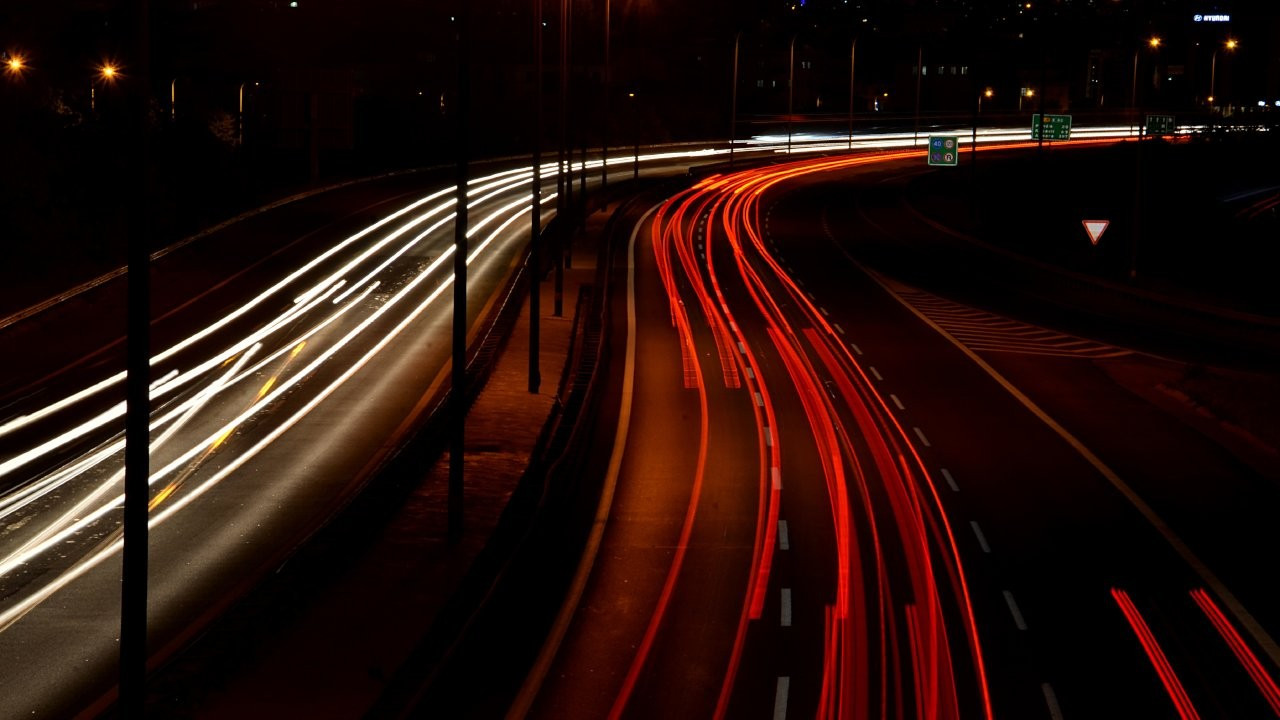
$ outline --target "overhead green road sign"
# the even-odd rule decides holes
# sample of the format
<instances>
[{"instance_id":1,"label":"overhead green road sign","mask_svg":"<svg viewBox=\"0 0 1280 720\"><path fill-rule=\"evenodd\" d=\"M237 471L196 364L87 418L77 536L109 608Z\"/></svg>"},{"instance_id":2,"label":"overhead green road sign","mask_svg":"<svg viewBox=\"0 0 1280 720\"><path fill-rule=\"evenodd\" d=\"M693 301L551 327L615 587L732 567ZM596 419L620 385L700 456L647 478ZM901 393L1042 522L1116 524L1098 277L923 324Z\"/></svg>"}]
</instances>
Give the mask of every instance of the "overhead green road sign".
<instances>
[{"instance_id":1,"label":"overhead green road sign","mask_svg":"<svg viewBox=\"0 0 1280 720\"><path fill-rule=\"evenodd\" d=\"M953 167L958 165L958 136L930 136L929 141L928 164L932 166L949 166Z\"/></svg>"},{"instance_id":2,"label":"overhead green road sign","mask_svg":"<svg viewBox=\"0 0 1280 720\"><path fill-rule=\"evenodd\" d=\"M1176 131L1176 122L1174 116L1166 115L1148 115L1146 118L1146 132L1150 135L1159 135L1174 134Z\"/></svg>"},{"instance_id":3,"label":"overhead green road sign","mask_svg":"<svg viewBox=\"0 0 1280 720\"><path fill-rule=\"evenodd\" d=\"M1032 140L1040 140L1042 136L1046 140L1069 140L1071 128L1071 115L1056 115L1046 114L1041 120L1041 115L1037 113L1032 115Z\"/></svg>"}]
</instances>

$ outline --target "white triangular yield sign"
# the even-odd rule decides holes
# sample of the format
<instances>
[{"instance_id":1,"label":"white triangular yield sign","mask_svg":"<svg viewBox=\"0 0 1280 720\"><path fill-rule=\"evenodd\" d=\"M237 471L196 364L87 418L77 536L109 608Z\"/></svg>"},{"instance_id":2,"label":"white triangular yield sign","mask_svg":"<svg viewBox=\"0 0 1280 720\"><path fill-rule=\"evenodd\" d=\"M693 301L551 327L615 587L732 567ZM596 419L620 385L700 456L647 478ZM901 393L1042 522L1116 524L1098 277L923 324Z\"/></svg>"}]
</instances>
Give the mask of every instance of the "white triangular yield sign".
<instances>
[{"instance_id":1,"label":"white triangular yield sign","mask_svg":"<svg viewBox=\"0 0 1280 720\"><path fill-rule=\"evenodd\" d=\"M1088 234L1093 245L1097 245L1101 237L1109 225L1109 220L1082 220L1083 224Z\"/></svg>"}]
</instances>

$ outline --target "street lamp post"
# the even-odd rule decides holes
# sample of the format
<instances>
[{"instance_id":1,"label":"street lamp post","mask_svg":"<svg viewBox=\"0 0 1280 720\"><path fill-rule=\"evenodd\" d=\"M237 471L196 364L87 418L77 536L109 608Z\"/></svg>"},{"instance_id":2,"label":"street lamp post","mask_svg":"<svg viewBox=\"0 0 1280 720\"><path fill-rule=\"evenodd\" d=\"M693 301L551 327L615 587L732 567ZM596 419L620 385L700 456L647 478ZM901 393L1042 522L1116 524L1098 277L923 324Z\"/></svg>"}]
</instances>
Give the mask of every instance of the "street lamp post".
<instances>
[{"instance_id":1,"label":"street lamp post","mask_svg":"<svg viewBox=\"0 0 1280 720\"><path fill-rule=\"evenodd\" d=\"M856 59L857 37L852 40L850 56L850 73L849 96L848 137L848 149L852 151L853 129L853 122L855 95L855 79Z\"/></svg>"},{"instance_id":2,"label":"street lamp post","mask_svg":"<svg viewBox=\"0 0 1280 720\"><path fill-rule=\"evenodd\" d=\"M610 46L611 24L611 0L605 0L604 29L603 93L602 146L601 181L602 194L607 188L608 167L609 115L609 98L611 86Z\"/></svg>"},{"instance_id":3,"label":"street lamp post","mask_svg":"<svg viewBox=\"0 0 1280 720\"><path fill-rule=\"evenodd\" d=\"M922 77L925 71L923 64L923 47L918 47L915 100L913 131L913 147L918 144L918 140L920 120L920 108L922 81Z\"/></svg>"},{"instance_id":4,"label":"street lamp post","mask_svg":"<svg viewBox=\"0 0 1280 720\"><path fill-rule=\"evenodd\" d=\"M540 388L540 288L542 271L541 252L541 189L542 185L541 170L541 152L543 117L543 13L542 0L534 0L534 37L533 41L534 63L534 126L531 133L533 141L532 158L531 236L529 265L530 271L530 322L528 372L528 391L536 394Z\"/></svg>"},{"instance_id":5,"label":"street lamp post","mask_svg":"<svg viewBox=\"0 0 1280 720\"><path fill-rule=\"evenodd\" d=\"M1137 261L1142 232L1143 210L1143 145L1142 140L1145 129L1141 109L1138 105L1137 85L1136 85L1140 47L1134 54L1133 83L1131 91L1131 106L1137 116L1135 119L1138 124L1138 145L1135 150L1135 180L1133 217L1130 244L1130 258L1128 274L1131 280L1137 278ZM1153 50L1158 49L1162 41L1158 36L1152 36L1146 43Z\"/></svg>"},{"instance_id":6,"label":"street lamp post","mask_svg":"<svg viewBox=\"0 0 1280 720\"><path fill-rule=\"evenodd\" d=\"M1208 101L1212 107L1215 95L1216 65L1216 59L1219 48L1215 48L1211 58L1211 77ZM1230 51L1234 51L1238 45L1237 41L1233 39L1228 39L1224 44L1222 49Z\"/></svg>"},{"instance_id":7,"label":"street lamp post","mask_svg":"<svg viewBox=\"0 0 1280 720\"><path fill-rule=\"evenodd\" d=\"M633 135L634 149L633 180L639 180L639 123L640 123L637 109L634 102L631 109L634 125ZM633 100L637 97L635 92L629 92L628 97Z\"/></svg>"},{"instance_id":8,"label":"street lamp post","mask_svg":"<svg viewBox=\"0 0 1280 720\"><path fill-rule=\"evenodd\" d=\"M1142 138L1144 128L1140 116L1141 114L1137 104L1137 84L1139 57L1141 48L1137 48L1134 52L1133 66L1131 86L1131 100L1130 104L1131 112L1134 116L1134 123L1131 125L1137 125L1139 139ZM1161 38L1157 36L1153 36L1147 40L1147 45L1153 50L1158 49L1162 42Z\"/></svg>"},{"instance_id":9,"label":"street lamp post","mask_svg":"<svg viewBox=\"0 0 1280 720\"><path fill-rule=\"evenodd\" d=\"M107 61L98 67L97 79L104 83L110 84L114 83L119 76L119 69L114 63ZM92 113L96 110L96 85L91 82L90 93L90 109Z\"/></svg>"},{"instance_id":10,"label":"street lamp post","mask_svg":"<svg viewBox=\"0 0 1280 720\"><path fill-rule=\"evenodd\" d=\"M792 146L792 119L794 96L794 74L795 48L796 36L793 35L790 42L789 59L788 94L787 121L787 154L790 155Z\"/></svg>"},{"instance_id":11,"label":"street lamp post","mask_svg":"<svg viewBox=\"0 0 1280 720\"><path fill-rule=\"evenodd\" d=\"M734 155L734 148L736 136L737 98L739 63L739 55L741 30L735 36L733 53L731 99L731 125L729 139L729 166L733 167Z\"/></svg>"}]
</instances>

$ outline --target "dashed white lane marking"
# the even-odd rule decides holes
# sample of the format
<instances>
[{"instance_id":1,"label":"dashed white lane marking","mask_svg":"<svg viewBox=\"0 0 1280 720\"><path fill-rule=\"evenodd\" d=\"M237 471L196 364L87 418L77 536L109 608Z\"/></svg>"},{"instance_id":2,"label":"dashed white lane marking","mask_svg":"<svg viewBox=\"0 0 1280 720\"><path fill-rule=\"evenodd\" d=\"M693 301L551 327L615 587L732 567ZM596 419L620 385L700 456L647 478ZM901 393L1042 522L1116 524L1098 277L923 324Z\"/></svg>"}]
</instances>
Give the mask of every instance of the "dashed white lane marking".
<instances>
[{"instance_id":1,"label":"dashed white lane marking","mask_svg":"<svg viewBox=\"0 0 1280 720\"><path fill-rule=\"evenodd\" d=\"M969 348L980 351L1093 359L1120 357L1133 353L1129 350L1024 323L958 303L915 289L903 288L898 292L902 298Z\"/></svg>"},{"instance_id":2,"label":"dashed white lane marking","mask_svg":"<svg viewBox=\"0 0 1280 720\"><path fill-rule=\"evenodd\" d=\"M850 342L850 346L855 352L855 353L859 355L863 355L863 353L857 344L851 343Z\"/></svg>"},{"instance_id":3,"label":"dashed white lane marking","mask_svg":"<svg viewBox=\"0 0 1280 720\"><path fill-rule=\"evenodd\" d=\"M979 525L976 521L970 521L970 524L984 553L990 554L992 551Z\"/></svg>"},{"instance_id":4,"label":"dashed white lane marking","mask_svg":"<svg viewBox=\"0 0 1280 720\"><path fill-rule=\"evenodd\" d=\"M787 521L785 520L779 520L778 533L778 545L781 550L789 550L789 535Z\"/></svg>"},{"instance_id":5,"label":"dashed white lane marking","mask_svg":"<svg viewBox=\"0 0 1280 720\"><path fill-rule=\"evenodd\" d=\"M816 302L816 296L811 292L806 292L806 294L810 300Z\"/></svg>"},{"instance_id":6,"label":"dashed white lane marking","mask_svg":"<svg viewBox=\"0 0 1280 720\"><path fill-rule=\"evenodd\" d=\"M873 366L869 366L869 369L873 376L879 381L883 381L883 378L877 369Z\"/></svg>"},{"instance_id":7,"label":"dashed white lane marking","mask_svg":"<svg viewBox=\"0 0 1280 720\"><path fill-rule=\"evenodd\" d=\"M913 430L925 447L931 447L931 444L923 432L919 427L913 427Z\"/></svg>"},{"instance_id":8,"label":"dashed white lane marking","mask_svg":"<svg viewBox=\"0 0 1280 720\"><path fill-rule=\"evenodd\" d=\"M1006 589L1003 594L1014 620L1016 627L1020 630L1027 631L1027 626L1020 610L1014 598L1013 594Z\"/></svg>"},{"instance_id":9,"label":"dashed white lane marking","mask_svg":"<svg viewBox=\"0 0 1280 720\"><path fill-rule=\"evenodd\" d=\"M890 398L893 402L898 408L900 410L905 410L905 406L901 401L895 394L891 394Z\"/></svg>"},{"instance_id":10,"label":"dashed white lane marking","mask_svg":"<svg viewBox=\"0 0 1280 720\"><path fill-rule=\"evenodd\" d=\"M1050 684L1046 682L1041 685L1048 709L1052 720L1064 720L1060 706L1057 699L1056 694Z\"/></svg>"},{"instance_id":11,"label":"dashed white lane marking","mask_svg":"<svg viewBox=\"0 0 1280 720\"><path fill-rule=\"evenodd\" d=\"M748 378L753 379L755 378L755 375L753 369L749 367L746 368L746 373Z\"/></svg>"},{"instance_id":12,"label":"dashed white lane marking","mask_svg":"<svg viewBox=\"0 0 1280 720\"><path fill-rule=\"evenodd\" d=\"M957 492L961 491L949 470L942 467L941 472L944 478L953 491Z\"/></svg>"},{"instance_id":13,"label":"dashed white lane marking","mask_svg":"<svg viewBox=\"0 0 1280 720\"><path fill-rule=\"evenodd\" d=\"M754 396L757 406L763 407L764 403L763 402L762 394L758 391L754 391Z\"/></svg>"},{"instance_id":14,"label":"dashed white lane marking","mask_svg":"<svg viewBox=\"0 0 1280 720\"><path fill-rule=\"evenodd\" d=\"M825 307L819 307L820 312L825 316L828 317L831 315Z\"/></svg>"},{"instance_id":15,"label":"dashed white lane marking","mask_svg":"<svg viewBox=\"0 0 1280 720\"><path fill-rule=\"evenodd\" d=\"M792 594L790 588L781 588L781 605L780 622L782 627L790 627L792 624Z\"/></svg>"},{"instance_id":16,"label":"dashed white lane marking","mask_svg":"<svg viewBox=\"0 0 1280 720\"><path fill-rule=\"evenodd\" d=\"M779 676L777 682L773 718L776 720L784 720L787 716L787 707L790 676Z\"/></svg>"},{"instance_id":17,"label":"dashed white lane marking","mask_svg":"<svg viewBox=\"0 0 1280 720\"><path fill-rule=\"evenodd\" d=\"M775 467L776 468L771 468L771 476L772 488L776 490L781 490L782 485L780 469Z\"/></svg>"},{"instance_id":18,"label":"dashed white lane marking","mask_svg":"<svg viewBox=\"0 0 1280 720\"><path fill-rule=\"evenodd\" d=\"M772 431L770 427L766 426L764 429L764 433L767 447L773 447L773 438Z\"/></svg>"},{"instance_id":19,"label":"dashed white lane marking","mask_svg":"<svg viewBox=\"0 0 1280 720\"><path fill-rule=\"evenodd\" d=\"M840 334L845 334L845 332L843 328L837 323L833 325L834 329Z\"/></svg>"},{"instance_id":20,"label":"dashed white lane marking","mask_svg":"<svg viewBox=\"0 0 1280 720\"><path fill-rule=\"evenodd\" d=\"M745 345L740 340L737 344L740 354L746 355L746 350Z\"/></svg>"}]
</instances>

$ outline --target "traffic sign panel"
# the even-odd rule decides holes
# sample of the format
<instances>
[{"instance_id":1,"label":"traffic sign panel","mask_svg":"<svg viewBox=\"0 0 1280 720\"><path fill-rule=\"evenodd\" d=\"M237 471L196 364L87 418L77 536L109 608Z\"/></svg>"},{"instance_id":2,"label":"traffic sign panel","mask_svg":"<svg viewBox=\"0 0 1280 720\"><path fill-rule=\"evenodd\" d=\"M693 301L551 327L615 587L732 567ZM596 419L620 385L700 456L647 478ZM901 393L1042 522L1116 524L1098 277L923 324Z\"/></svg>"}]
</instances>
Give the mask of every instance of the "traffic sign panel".
<instances>
[{"instance_id":1,"label":"traffic sign panel","mask_svg":"<svg viewBox=\"0 0 1280 720\"><path fill-rule=\"evenodd\" d=\"M1032 139L1041 139L1042 133L1045 140L1070 140L1071 115L1058 115L1046 114L1041 120L1041 115L1037 113L1032 115Z\"/></svg>"},{"instance_id":2,"label":"traffic sign panel","mask_svg":"<svg viewBox=\"0 0 1280 720\"><path fill-rule=\"evenodd\" d=\"M1146 132L1150 135L1157 135L1174 134L1176 131L1176 122L1174 116L1166 115L1148 115L1146 119Z\"/></svg>"},{"instance_id":3,"label":"traffic sign panel","mask_svg":"<svg viewBox=\"0 0 1280 720\"><path fill-rule=\"evenodd\" d=\"M930 136L929 141L928 164L932 166L958 166L958 136Z\"/></svg>"},{"instance_id":4,"label":"traffic sign panel","mask_svg":"<svg viewBox=\"0 0 1280 720\"><path fill-rule=\"evenodd\" d=\"M1101 237L1109 225L1109 220L1083 220L1082 223L1093 245L1097 245Z\"/></svg>"}]
</instances>

